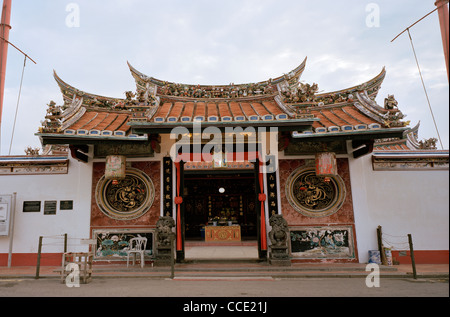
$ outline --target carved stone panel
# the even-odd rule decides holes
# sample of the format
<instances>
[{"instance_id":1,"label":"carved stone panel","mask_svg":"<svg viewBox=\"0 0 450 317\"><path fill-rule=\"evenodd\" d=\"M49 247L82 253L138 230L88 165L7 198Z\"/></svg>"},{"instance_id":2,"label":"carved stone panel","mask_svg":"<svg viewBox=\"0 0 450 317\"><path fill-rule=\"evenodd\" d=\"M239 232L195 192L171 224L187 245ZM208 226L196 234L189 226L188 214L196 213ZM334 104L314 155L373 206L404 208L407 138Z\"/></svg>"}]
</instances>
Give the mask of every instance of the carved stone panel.
<instances>
[{"instance_id":1,"label":"carved stone panel","mask_svg":"<svg viewBox=\"0 0 450 317\"><path fill-rule=\"evenodd\" d=\"M98 206L104 214L111 218L119 220L129 220L137 218L145 214L150 208L153 202L155 195L155 189L152 181L146 174L139 170L134 168L127 168L125 179L115 182L107 179L103 176L97 184L95 197Z\"/></svg>"},{"instance_id":2,"label":"carved stone panel","mask_svg":"<svg viewBox=\"0 0 450 317\"><path fill-rule=\"evenodd\" d=\"M338 211L342 204L345 198L346 189L343 180L337 175L330 177L317 176L313 168L297 168L289 177L286 183L286 197L293 208L297 211L306 216L313 217L323 217L328 216Z\"/></svg>"}]
</instances>

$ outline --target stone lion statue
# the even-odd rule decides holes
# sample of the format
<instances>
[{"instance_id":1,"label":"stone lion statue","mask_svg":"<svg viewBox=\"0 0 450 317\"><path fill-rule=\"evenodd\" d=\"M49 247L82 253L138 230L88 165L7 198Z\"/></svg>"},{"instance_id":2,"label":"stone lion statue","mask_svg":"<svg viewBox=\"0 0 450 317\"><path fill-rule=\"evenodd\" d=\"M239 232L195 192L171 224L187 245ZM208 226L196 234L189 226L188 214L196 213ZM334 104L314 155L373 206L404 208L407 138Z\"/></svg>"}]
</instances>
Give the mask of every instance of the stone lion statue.
<instances>
[{"instance_id":1,"label":"stone lion statue","mask_svg":"<svg viewBox=\"0 0 450 317\"><path fill-rule=\"evenodd\" d=\"M168 216L163 216L165 217L160 217L156 224L156 236L159 246L170 246L171 238L172 234L173 236L172 228L175 227L175 222L173 218Z\"/></svg>"},{"instance_id":2,"label":"stone lion statue","mask_svg":"<svg viewBox=\"0 0 450 317\"><path fill-rule=\"evenodd\" d=\"M277 215L272 215L269 220L269 224L271 225L272 229L269 233L269 237L271 241L273 246L279 246L279 247L288 245L287 244L288 234L288 226L286 221L283 217L282 215L279 215L275 214Z\"/></svg>"}]
</instances>

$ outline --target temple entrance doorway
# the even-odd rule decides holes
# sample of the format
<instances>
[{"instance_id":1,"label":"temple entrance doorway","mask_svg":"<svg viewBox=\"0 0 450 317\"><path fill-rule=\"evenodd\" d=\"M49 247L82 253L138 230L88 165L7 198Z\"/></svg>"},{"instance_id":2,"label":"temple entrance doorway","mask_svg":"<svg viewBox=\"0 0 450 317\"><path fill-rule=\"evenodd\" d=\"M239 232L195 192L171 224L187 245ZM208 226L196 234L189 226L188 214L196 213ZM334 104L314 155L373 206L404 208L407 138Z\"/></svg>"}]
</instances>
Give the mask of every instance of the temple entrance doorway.
<instances>
[{"instance_id":1,"label":"temple entrance doorway","mask_svg":"<svg viewBox=\"0 0 450 317\"><path fill-rule=\"evenodd\" d=\"M229 259L252 260L258 260L258 221L257 217L258 213L256 180L254 170L236 170L184 171L184 220L185 252L186 260L212 260L216 259L225 260Z\"/></svg>"}]
</instances>

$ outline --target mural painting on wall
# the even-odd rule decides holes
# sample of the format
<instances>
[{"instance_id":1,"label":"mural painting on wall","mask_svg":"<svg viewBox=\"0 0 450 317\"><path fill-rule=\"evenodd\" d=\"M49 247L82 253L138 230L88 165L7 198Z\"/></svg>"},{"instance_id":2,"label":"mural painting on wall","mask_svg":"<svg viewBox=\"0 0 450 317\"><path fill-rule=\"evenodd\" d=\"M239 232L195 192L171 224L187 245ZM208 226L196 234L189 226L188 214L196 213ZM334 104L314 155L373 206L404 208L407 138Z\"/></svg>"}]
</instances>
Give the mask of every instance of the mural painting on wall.
<instances>
[{"instance_id":1,"label":"mural painting on wall","mask_svg":"<svg viewBox=\"0 0 450 317\"><path fill-rule=\"evenodd\" d=\"M355 258L355 254L353 242L353 232L351 226L341 226L335 227L326 226L322 227L299 227L291 228L290 233L290 237L291 253L292 257L308 259L317 258L345 258L350 259Z\"/></svg>"},{"instance_id":2,"label":"mural painting on wall","mask_svg":"<svg viewBox=\"0 0 450 317\"><path fill-rule=\"evenodd\" d=\"M146 237L147 239L146 249L144 253L145 257L151 257L155 254L153 249L154 241L154 230L139 229L135 230L119 229L113 229L106 231L103 228L98 230L93 230L93 238L97 241L96 248L94 255L94 259L107 259L109 260L113 259L120 260L126 259L127 253L126 251L129 250L129 240L136 237Z\"/></svg>"}]
</instances>

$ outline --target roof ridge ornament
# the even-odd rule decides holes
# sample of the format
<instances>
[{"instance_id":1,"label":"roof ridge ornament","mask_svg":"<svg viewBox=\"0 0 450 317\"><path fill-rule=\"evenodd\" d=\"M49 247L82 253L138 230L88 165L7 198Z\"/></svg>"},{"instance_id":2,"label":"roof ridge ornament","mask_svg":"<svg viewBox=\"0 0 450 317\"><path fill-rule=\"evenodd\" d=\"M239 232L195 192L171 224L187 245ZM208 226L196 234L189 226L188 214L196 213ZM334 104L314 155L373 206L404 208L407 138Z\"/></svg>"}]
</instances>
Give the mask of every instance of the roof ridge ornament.
<instances>
[{"instance_id":1,"label":"roof ridge ornament","mask_svg":"<svg viewBox=\"0 0 450 317\"><path fill-rule=\"evenodd\" d=\"M158 90L158 94L169 96L178 96L183 95L193 97L195 92L197 98L234 98L245 97L255 95L270 95L276 93L280 90L297 85L305 68L307 58L305 58L302 63L293 70L276 78L270 78L264 81L252 83L236 84L233 83L221 85L212 85L186 84L164 81L146 75L136 69L127 61L128 66L132 75L136 82L137 89L141 90L150 83L154 88Z\"/></svg>"}]
</instances>

